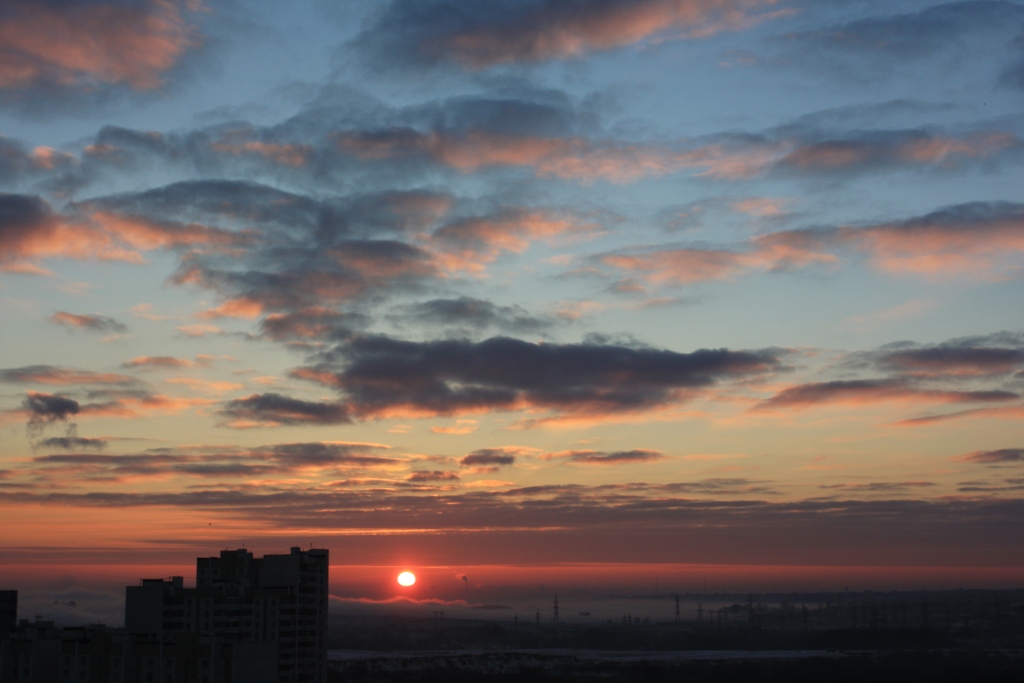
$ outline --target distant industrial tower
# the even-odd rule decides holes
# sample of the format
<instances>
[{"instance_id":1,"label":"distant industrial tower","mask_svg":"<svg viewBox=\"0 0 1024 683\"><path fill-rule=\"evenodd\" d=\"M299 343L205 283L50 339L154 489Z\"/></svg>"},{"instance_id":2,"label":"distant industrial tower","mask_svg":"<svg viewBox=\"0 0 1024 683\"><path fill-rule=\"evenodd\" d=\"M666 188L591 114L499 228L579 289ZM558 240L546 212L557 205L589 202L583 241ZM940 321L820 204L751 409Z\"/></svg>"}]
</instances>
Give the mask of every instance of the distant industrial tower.
<instances>
[{"instance_id":1,"label":"distant industrial tower","mask_svg":"<svg viewBox=\"0 0 1024 683\"><path fill-rule=\"evenodd\" d=\"M553 623L558 625L559 621L559 602L556 594L553 603Z\"/></svg>"},{"instance_id":2,"label":"distant industrial tower","mask_svg":"<svg viewBox=\"0 0 1024 683\"><path fill-rule=\"evenodd\" d=\"M679 595L677 592L675 595L675 622L678 623L681 621L680 608L680 600Z\"/></svg>"}]
</instances>

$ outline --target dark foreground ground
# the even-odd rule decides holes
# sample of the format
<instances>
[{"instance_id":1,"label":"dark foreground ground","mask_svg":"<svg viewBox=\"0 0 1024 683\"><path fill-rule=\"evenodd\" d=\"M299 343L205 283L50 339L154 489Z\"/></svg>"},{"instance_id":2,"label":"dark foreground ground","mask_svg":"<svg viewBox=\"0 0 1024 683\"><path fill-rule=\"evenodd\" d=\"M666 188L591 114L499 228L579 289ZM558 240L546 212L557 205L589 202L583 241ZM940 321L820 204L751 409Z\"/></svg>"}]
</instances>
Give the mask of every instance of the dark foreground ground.
<instances>
[{"instance_id":1,"label":"dark foreground ground","mask_svg":"<svg viewBox=\"0 0 1024 683\"><path fill-rule=\"evenodd\" d=\"M952 592L880 593L767 596L737 596L734 604L717 595L716 603L731 605L703 613L700 618L663 623L625 619L594 624L455 619L404 616L342 617L332 622L329 647L332 681L451 682L475 681L516 683L649 681L823 683L987 682L1024 682L1024 594L1020 591L958 591Z\"/></svg>"},{"instance_id":2,"label":"dark foreground ground","mask_svg":"<svg viewBox=\"0 0 1024 683\"><path fill-rule=\"evenodd\" d=\"M642 657L596 658L584 652L518 652L422 653L412 658L368 657L332 661L332 681L382 681L403 683L444 681L454 683L475 681L516 683L569 682L658 682L662 681L772 683L844 683L848 682L903 683L916 681L960 683L966 682L1013 683L1024 681L1024 652L917 651L829 653L810 653L781 657L766 652L764 658L731 652L705 653L701 656L673 658L666 656L648 659Z\"/></svg>"}]
</instances>

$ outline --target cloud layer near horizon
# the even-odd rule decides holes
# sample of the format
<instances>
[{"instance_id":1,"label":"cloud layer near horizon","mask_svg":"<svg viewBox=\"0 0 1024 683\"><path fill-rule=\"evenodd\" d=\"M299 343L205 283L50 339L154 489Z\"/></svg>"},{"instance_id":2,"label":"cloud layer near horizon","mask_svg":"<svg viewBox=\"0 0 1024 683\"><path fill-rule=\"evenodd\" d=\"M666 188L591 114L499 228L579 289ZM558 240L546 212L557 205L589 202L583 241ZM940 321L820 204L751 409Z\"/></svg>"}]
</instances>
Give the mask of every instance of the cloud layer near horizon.
<instances>
[{"instance_id":1,"label":"cloud layer near horizon","mask_svg":"<svg viewBox=\"0 0 1024 683\"><path fill-rule=\"evenodd\" d=\"M934 565L953 557L1017 568L1022 486L1019 422L1024 415L1024 336L1018 314L1024 262L1021 6L1011 2L810 3L803 0L381 0L375 3L236 3L219 0L13 0L0 9L0 339L5 353L0 375L0 508L41 520L18 543L63 548L71 535L130 550L173 541L172 526L206 538L337 538L393 562L403 547L495 562L680 561L769 562Z\"/></svg>"}]
</instances>

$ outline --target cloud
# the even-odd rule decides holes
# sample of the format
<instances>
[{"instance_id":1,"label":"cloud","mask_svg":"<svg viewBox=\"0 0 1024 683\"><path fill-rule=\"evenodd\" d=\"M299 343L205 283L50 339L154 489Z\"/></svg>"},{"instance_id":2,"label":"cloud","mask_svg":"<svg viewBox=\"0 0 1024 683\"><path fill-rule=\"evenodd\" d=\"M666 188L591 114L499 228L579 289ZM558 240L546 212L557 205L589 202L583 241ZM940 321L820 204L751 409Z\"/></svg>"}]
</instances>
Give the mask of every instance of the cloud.
<instances>
[{"instance_id":1,"label":"cloud","mask_svg":"<svg viewBox=\"0 0 1024 683\"><path fill-rule=\"evenodd\" d=\"M238 428L262 426L301 425L326 425L349 424L352 420L347 406L341 403L331 403L309 402L275 393L266 393L233 400L225 404L219 413L227 420L226 425Z\"/></svg>"},{"instance_id":2,"label":"cloud","mask_svg":"<svg viewBox=\"0 0 1024 683\"><path fill-rule=\"evenodd\" d=\"M658 451L643 449L636 449L627 451L607 452L588 450L577 450L558 452L546 454L540 457L546 459L564 459L574 464L591 465L625 465L663 460L667 457Z\"/></svg>"},{"instance_id":3,"label":"cloud","mask_svg":"<svg viewBox=\"0 0 1024 683\"><path fill-rule=\"evenodd\" d=\"M459 464L464 467L494 466L498 467L505 466L510 466L514 464L517 456L520 452L520 449L495 448L487 448L474 451L460 459Z\"/></svg>"},{"instance_id":4,"label":"cloud","mask_svg":"<svg viewBox=\"0 0 1024 683\"><path fill-rule=\"evenodd\" d=\"M0 185L9 188L14 188L43 178L52 173L62 171L74 166L77 160L74 155L45 146L37 146L31 149L21 142L7 137L0 137Z\"/></svg>"},{"instance_id":5,"label":"cloud","mask_svg":"<svg viewBox=\"0 0 1024 683\"><path fill-rule=\"evenodd\" d=\"M878 365L895 372L914 377L981 377L1007 374L1024 366L1024 347L1013 348L976 346L967 344L959 345L954 343L928 347L897 350L879 354L877 361Z\"/></svg>"},{"instance_id":6,"label":"cloud","mask_svg":"<svg viewBox=\"0 0 1024 683\"><path fill-rule=\"evenodd\" d=\"M641 277L652 284L681 285L714 280L733 279L756 272L785 272L814 265L839 263L843 256L865 253L878 270L901 275L916 275L930 278L962 276L996 280L1019 274L1020 267L1017 255L1024 251L1024 204L1008 202L973 202L945 207L923 215L896 221L855 226L820 227L763 233L732 249L716 248L665 247L597 254L591 258L591 262Z\"/></svg>"},{"instance_id":7,"label":"cloud","mask_svg":"<svg viewBox=\"0 0 1024 683\"><path fill-rule=\"evenodd\" d=\"M713 178L745 178L763 172L781 155L777 144L745 139L733 141L727 137L720 141L685 140L656 144L570 137L542 137L526 133L501 133L483 130L422 132L408 129L341 133L336 136L339 151L367 163L389 160L402 161L425 160L465 173L491 168L522 167L541 177L551 177L588 183L598 180L619 184L632 183L647 177L657 177L686 170Z\"/></svg>"},{"instance_id":8,"label":"cloud","mask_svg":"<svg viewBox=\"0 0 1024 683\"><path fill-rule=\"evenodd\" d=\"M67 426L70 432L73 428L70 418L77 415L81 412L81 405L76 401L65 396L29 391L22 403L23 408L29 412L29 420L27 426L29 437L33 439L38 438L47 426L62 423Z\"/></svg>"},{"instance_id":9,"label":"cloud","mask_svg":"<svg viewBox=\"0 0 1024 683\"><path fill-rule=\"evenodd\" d=\"M463 419L461 420L456 420L456 424L452 426L444 427L437 426L431 427L430 431L437 434L458 435L464 435L474 433L478 428L476 420L471 420Z\"/></svg>"},{"instance_id":10,"label":"cloud","mask_svg":"<svg viewBox=\"0 0 1024 683\"><path fill-rule=\"evenodd\" d=\"M382 444L350 442L307 442L278 444L249 448L234 446L198 445L169 448L155 448L139 453L113 455L101 454L52 454L33 458L31 467L23 471L46 481L56 481L64 477L102 482L129 482L142 478L164 478L171 476L230 479L275 476L299 476L314 475L324 472L331 476L341 470L376 468L393 468L401 465L401 460L380 455L390 447ZM75 447L71 439L68 450Z\"/></svg>"},{"instance_id":11,"label":"cloud","mask_svg":"<svg viewBox=\"0 0 1024 683\"><path fill-rule=\"evenodd\" d=\"M985 464L994 464L1024 462L1024 449L1018 448L1010 448L988 451L977 451L961 456L958 460L966 462Z\"/></svg>"},{"instance_id":12,"label":"cloud","mask_svg":"<svg viewBox=\"0 0 1024 683\"><path fill-rule=\"evenodd\" d=\"M98 199L89 203L68 205L63 213L56 213L47 202L38 196L0 193L0 268L17 272L40 271L39 261L48 258L67 258L82 260L117 261L138 264L146 262L141 252L158 249L181 250L197 253L207 251L220 252L244 245L251 237L250 233L228 231L192 223L188 224L103 210Z\"/></svg>"},{"instance_id":13,"label":"cloud","mask_svg":"<svg viewBox=\"0 0 1024 683\"><path fill-rule=\"evenodd\" d=\"M126 419L132 419L155 414L176 414L193 407L206 405L215 402L211 399L175 397L153 393L146 389L135 386L100 384L84 392L85 400L64 395L32 391L27 392L20 410L7 411L8 415L21 417L25 416L28 420L27 428L30 439L37 440L46 428L59 423L65 425L68 437L77 437L77 425L71 421L71 417L86 418L100 417Z\"/></svg>"},{"instance_id":14,"label":"cloud","mask_svg":"<svg viewBox=\"0 0 1024 683\"><path fill-rule=\"evenodd\" d=\"M598 180L620 184L682 172L723 181L740 181L760 176L802 177L839 176L900 170L953 170L989 162L1024 148L1021 137L1011 131L985 128L958 132L924 127L915 128L850 131L823 129L804 119L756 133L720 133L699 137L652 141L630 140L566 133L545 136L533 131L499 132L491 121L466 129L441 129L433 122L427 131L412 127L352 130L334 135L339 152L368 164L429 162L463 173L499 168L524 168L534 175L590 183ZM730 208L740 211L778 211L778 206L739 203Z\"/></svg>"},{"instance_id":15,"label":"cloud","mask_svg":"<svg viewBox=\"0 0 1024 683\"><path fill-rule=\"evenodd\" d=\"M17 368L4 369L0 370L0 382L24 384L38 384L58 386L75 385L128 385L136 383L135 379L129 376L113 373L102 373L45 365L34 365Z\"/></svg>"},{"instance_id":16,"label":"cloud","mask_svg":"<svg viewBox=\"0 0 1024 683\"><path fill-rule=\"evenodd\" d=\"M177 221L155 219L151 217L104 211L101 204L80 203L72 205L71 209L88 217L89 222L105 234L134 249L144 251L159 249L178 249L187 248L192 251L232 252L233 248L243 246L250 242L253 236L249 231L233 231L215 228L195 223L184 223Z\"/></svg>"},{"instance_id":17,"label":"cloud","mask_svg":"<svg viewBox=\"0 0 1024 683\"><path fill-rule=\"evenodd\" d=\"M368 316L353 312L342 313L325 307L311 307L288 313L275 313L265 316L260 322L261 334L274 341L339 341L348 338L355 330L363 328L370 322Z\"/></svg>"},{"instance_id":18,"label":"cloud","mask_svg":"<svg viewBox=\"0 0 1024 683\"><path fill-rule=\"evenodd\" d=\"M593 0L584 6L573 0L524 0L513 3L485 0L466 5L446 0L415 1L394 0L346 48L363 56L374 69L425 66L448 62L473 70L504 64L582 57L585 53L615 49L656 37L703 38L722 31L746 29L762 21L788 14L793 10L757 13L759 9L773 5L775 0Z\"/></svg>"},{"instance_id":19,"label":"cloud","mask_svg":"<svg viewBox=\"0 0 1024 683\"><path fill-rule=\"evenodd\" d=\"M1018 405L990 408L980 408L957 411L950 413L919 416L901 420L891 423L891 426L902 427L913 427L928 426L949 421L965 418L996 418L1019 419L1024 417L1024 406Z\"/></svg>"},{"instance_id":20,"label":"cloud","mask_svg":"<svg viewBox=\"0 0 1024 683\"><path fill-rule=\"evenodd\" d=\"M113 239L92 226L55 213L46 201L37 196L0 193L0 269L25 272L40 268L35 264L39 259L57 257L138 262L140 257L116 244Z\"/></svg>"},{"instance_id":21,"label":"cloud","mask_svg":"<svg viewBox=\"0 0 1024 683\"><path fill-rule=\"evenodd\" d=\"M224 393L230 391L236 391L242 388L243 384L219 380L210 380L201 378L179 377L174 377L163 380L169 384L180 385L189 387L190 389L217 394Z\"/></svg>"},{"instance_id":22,"label":"cloud","mask_svg":"<svg viewBox=\"0 0 1024 683\"><path fill-rule=\"evenodd\" d=\"M86 94L120 85L140 92L162 87L165 74L179 63L186 52L200 45L199 34L186 21L181 2L174 0L129 0L125 2L64 2L57 0L12 0L5 4L0 21L0 100L17 103L48 94Z\"/></svg>"},{"instance_id":23,"label":"cloud","mask_svg":"<svg viewBox=\"0 0 1024 683\"><path fill-rule=\"evenodd\" d=\"M428 482L435 482L458 481L460 477L459 473L452 471L439 471L415 470L407 478L408 481L417 483Z\"/></svg>"},{"instance_id":24,"label":"cloud","mask_svg":"<svg viewBox=\"0 0 1024 683\"><path fill-rule=\"evenodd\" d=\"M267 450L276 461L292 466L344 466L375 467L393 465L400 462L394 458L384 457L375 453L390 449L387 445L376 443L352 442L307 442L303 443L277 444L260 450Z\"/></svg>"},{"instance_id":25,"label":"cloud","mask_svg":"<svg viewBox=\"0 0 1024 683\"><path fill-rule=\"evenodd\" d=\"M431 236L431 245L438 250L438 258L445 267L474 272L482 271L485 265L505 253L523 253L534 241L544 241L550 243L598 235L603 229L599 223L576 216L573 212L506 207L490 214L465 218L450 222L436 229Z\"/></svg>"},{"instance_id":26,"label":"cloud","mask_svg":"<svg viewBox=\"0 0 1024 683\"><path fill-rule=\"evenodd\" d=\"M295 167L307 165L313 150L309 145L295 144L288 144L241 139L236 135L210 144L212 149L237 156L248 155L259 155L275 163Z\"/></svg>"},{"instance_id":27,"label":"cloud","mask_svg":"<svg viewBox=\"0 0 1024 683\"><path fill-rule=\"evenodd\" d=\"M642 277L653 284L683 285L707 281L732 279L758 271L780 272L816 264L830 264L838 259L833 255L787 245L761 244L755 242L752 249L744 250L686 248L655 249L636 253L611 253L598 255L593 258L601 264Z\"/></svg>"},{"instance_id":28,"label":"cloud","mask_svg":"<svg viewBox=\"0 0 1024 683\"><path fill-rule=\"evenodd\" d=\"M970 555L987 566L1019 567L1023 555L1018 541L1023 504L1019 497L909 499L899 492L884 497L872 492L848 492L843 498L763 500L765 493L726 493L764 488L765 482L742 479L713 479L663 484L559 485L495 490L431 488L429 494L358 486L327 487L298 481L271 488L224 484L166 492L138 486L122 492L106 486L81 486L77 490L39 488L0 491L0 502L9 506L32 505L130 511L152 506L197 511L230 524L259 524L271 539L300 528L309 534L347 532L341 544L362 557L381 557L372 550L382 533L402 534L402 544L426 563L439 566L527 562L689 562L823 565L827 561L850 566L885 565L885 559L907 566L944 566L951 552ZM908 535L920 543L907 544ZM51 466L41 461L37 469Z\"/></svg>"},{"instance_id":29,"label":"cloud","mask_svg":"<svg viewBox=\"0 0 1024 683\"><path fill-rule=\"evenodd\" d=\"M822 489L836 490L844 492L859 492L882 493L888 494L895 492L901 492L911 489L933 487L937 485L933 482L921 481L906 481L902 482L874 482L850 484L843 484L821 485Z\"/></svg>"},{"instance_id":30,"label":"cloud","mask_svg":"<svg viewBox=\"0 0 1024 683\"><path fill-rule=\"evenodd\" d=\"M972 159L991 157L1004 150L1021 147L1021 140L1016 135L1004 132L982 132L959 138L918 130L903 131L884 131L864 133L844 139L836 139L813 142L809 141L793 149L776 162L776 168L783 171L798 171L802 173L871 171L903 167L926 166L954 168Z\"/></svg>"},{"instance_id":31,"label":"cloud","mask_svg":"<svg viewBox=\"0 0 1024 683\"><path fill-rule=\"evenodd\" d=\"M361 418L452 415L483 412L532 410L590 419L608 415L641 413L681 403L719 382L780 370L779 353L768 351L740 351L703 349L690 353L596 344L536 344L500 336L478 342L459 340L412 342L381 336L359 336L330 353L334 361L305 369L305 376L342 392L349 415Z\"/></svg>"},{"instance_id":32,"label":"cloud","mask_svg":"<svg viewBox=\"0 0 1024 683\"><path fill-rule=\"evenodd\" d=\"M188 337L198 338L222 333L222 329L218 326L206 324L179 325L175 329Z\"/></svg>"},{"instance_id":33,"label":"cloud","mask_svg":"<svg viewBox=\"0 0 1024 683\"><path fill-rule=\"evenodd\" d=\"M823 405L867 405L894 401L916 403L988 403L1012 401L1021 398L1017 393L999 390L965 391L935 390L918 388L898 379L874 379L870 380L841 380L811 383L787 387L772 397L758 404L753 410L762 411L782 409L803 409Z\"/></svg>"},{"instance_id":34,"label":"cloud","mask_svg":"<svg viewBox=\"0 0 1024 683\"><path fill-rule=\"evenodd\" d=\"M1010 202L973 202L945 207L924 215L903 220L862 226L852 226L820 230L793 231L766 236L763 242L809 249L840 246L868 253L876 267L884 271L932 276L971 275L995 280L1019 270L1012 255L1024 251L1024 205Z\"/></svg>"},{"instance_id":35,"label":"cloud","mask_svg":"<svg viewBox=\"0 0 1024 683\"><path fill-rule=\"evenodd\" d=\"M793 64L861 80L876 79L892 73L894 65L903 66L934 57L938 53L974 54L1000 44L1000 38L1009 41L1024 17L1024 10L1014 2L952 2L936 5L917 12L898 14L879 13L873 16L809 32L788 33L780 37L779 42Z\"/></svg>"},{"instance_id":36,"label":"cloud","mask_svg":"<svg viewBox=\"0 0 1024 683\"><path fill-rule=\"evenodd\" d=\"M763 480L753 480L742 478L710 478L691 482L679 482L657 485L637 486L627 486L626 489L642 490L647 489L654 493L689 494L721 496L726 495L778 495L778 491L768 486L770 482Z\"/></svg>"},{"instance_id":37,"label":"cloud","mask_svg":"<svg viewBox=\"0 0 1024 683\"><path fill-rule=\"evenodd\" d=\"M198 363L190 360L168 356L141 356L122 363L122 367L130 369L174 369L195 367Z\"/></svg>"},{"instance_id":38,"label":"cloud","mask_svg":"<svg viewBox=\"0 0 1024 683\"><path fill-rule=\"evenodd\" d=\"M531 315L519 305L501 306L489 301L463 296L452 299L434 299L398 307L397 312L387 317L398 325L404 322L413 322L423 325L471 329L479 331L492 328L507 332L536 333L545 331L555 324L555 320Z\"/></svg>"},{"instance_id":39,"label":"cloud","mask_svg":"<svg viewBox=\"0 0 1024 683\"><path fill-rule=\"evenodd\" d=\"M50 437L34 444L34 448L68 450L102 450L106 448L108 444L107 439L95 438L74 437Z\"/></svg>"},{"instance_id":40,"label":"cloud","mask_svg":"<svg viewBox=\"0 0 1024 683\"><path fill-rule=\"evenodd\" d=\"M384 193L323 202L258 184L223 181L199 181L175 184L136 195L114 197L103 201L149 216L190 212L210 222L232 227L244 219L250 237L231 252L192 250L184 254L172 282L216 292L223 302L202 314L205 318L273 316L266 333L287 336L310 327L285 316L305 310L305 321L325 329L332 310L338 305L376 299L391 291L410 291L441 276L433 255L424 247L389 237L404 234L406 224L417 224L419 214L431 211L428 201L412 202L403 193ZM389 200L395 204L389 211L379 206ZM391 216L391 224L382 225Z\"/></svg>"},{"instance_id":41,"label":"cloud","mask_svg":"<svg viewBox=\"0 0 1024 683\"><path fill-rule=\"evenodd\" d=\"M120 334L128 331L127 326L113 318L99 315L82 315L59 311L50 317L51 322L68 328L100 333Z\"/></svg>"}]
</instances>

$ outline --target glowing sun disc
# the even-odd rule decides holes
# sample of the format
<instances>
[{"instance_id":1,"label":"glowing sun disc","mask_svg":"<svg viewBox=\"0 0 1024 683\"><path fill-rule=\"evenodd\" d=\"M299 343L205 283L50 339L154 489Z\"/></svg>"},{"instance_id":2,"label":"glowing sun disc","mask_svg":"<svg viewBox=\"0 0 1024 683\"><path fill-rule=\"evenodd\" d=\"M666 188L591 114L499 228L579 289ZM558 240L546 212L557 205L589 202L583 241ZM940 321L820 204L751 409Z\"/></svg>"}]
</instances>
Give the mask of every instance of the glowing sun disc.
<instances>
[{"instance_id":1,"label":"glowing sun disc","mask_svg":"<svg viewBox=\"0 0 1024 683\"><path fill-rule=\"evenodd\" d=\"M410 572L406 571L399 574L397 578L398 583L403 586L408 587L413 585L416 581L416 576Z\"/></svg>"}]
</instances>

